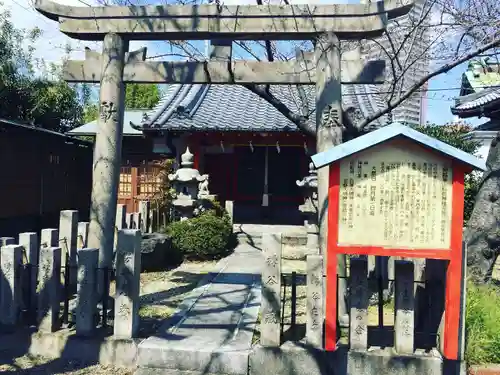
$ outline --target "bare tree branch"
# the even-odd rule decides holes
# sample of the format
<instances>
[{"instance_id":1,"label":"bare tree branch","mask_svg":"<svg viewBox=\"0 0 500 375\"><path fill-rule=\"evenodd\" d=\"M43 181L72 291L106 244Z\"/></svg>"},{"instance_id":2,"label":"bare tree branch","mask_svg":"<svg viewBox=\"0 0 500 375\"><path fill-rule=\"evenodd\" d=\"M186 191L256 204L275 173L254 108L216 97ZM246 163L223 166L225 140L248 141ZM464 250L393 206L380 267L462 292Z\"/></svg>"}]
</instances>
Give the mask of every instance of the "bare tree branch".
<instances>
[{"instance_id":1,"label":"bare tree branch","mask_svg":"<svg viewBox=\"0 0 500 375\"><path fill-rule=\"evenodd\" d=\"M500 46L500 38L498 38L478 49L450 63L444 65L421 79L409 89L406 92L406 93L397 99L388 103L387 107L378 111L373 115L366 118L363 122L358 125L360 129L364 128L371 122L379 118L388 113L407 99L420 88L431 79L439 75L447 72L459 65L475 57L492 48Z\"/></svg>"}]
</instances>

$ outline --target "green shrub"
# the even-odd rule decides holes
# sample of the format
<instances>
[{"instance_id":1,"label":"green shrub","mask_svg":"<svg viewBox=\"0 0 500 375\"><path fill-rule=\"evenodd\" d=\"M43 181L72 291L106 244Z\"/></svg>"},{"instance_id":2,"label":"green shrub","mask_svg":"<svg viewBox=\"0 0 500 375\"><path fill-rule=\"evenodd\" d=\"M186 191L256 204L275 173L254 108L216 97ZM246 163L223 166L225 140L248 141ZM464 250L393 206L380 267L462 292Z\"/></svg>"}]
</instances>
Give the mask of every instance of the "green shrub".
<instances>
[{"instance_id":1,"label":"green shrub","mask_svg":"<svg viewBox=\"0 0 500 375\"><path fill-rule=\"evenodd\" d=\"M188 259L205 260L221 258L229 253L233 247L233 238L232 227L229 218L225 213L214 210L208 210L194 218L183 221L178 221L170 224L167 228L166 233L171 238L172 246L183 254Z\"/></svg>"},{"instance_id":2,"label":"green shrub","mask_svg":"<svg viewBox=\"0 0 500 375\"><path fill-rule=\"evenodd\" d=\"M500 363L500 289L494 286L488 285L476 285L469 281L467 288L466 327L467 336L466 345L466 359L469 365L479 365L491 363Z\"/></svg>"}]
</instances>

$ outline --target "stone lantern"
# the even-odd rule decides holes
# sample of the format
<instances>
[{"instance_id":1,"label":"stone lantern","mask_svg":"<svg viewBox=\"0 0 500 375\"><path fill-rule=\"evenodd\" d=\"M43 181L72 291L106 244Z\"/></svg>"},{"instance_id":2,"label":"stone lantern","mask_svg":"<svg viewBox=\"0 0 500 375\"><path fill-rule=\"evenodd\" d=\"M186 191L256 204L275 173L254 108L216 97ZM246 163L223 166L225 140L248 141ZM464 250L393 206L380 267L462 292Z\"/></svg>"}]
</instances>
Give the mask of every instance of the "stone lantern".
<instances>
[{"instance_id":1,"label":"stone lantern","mask_svg":"<svg viewBox=\"0 0 500 375\"><path fill-rule=\"evenodd\" d=\"M186 152L181 155L181 166L173 174L169 174L168 178L173 184L175 191L175 198L172 203L174 207L180 215L180 221L193 217L194 211L198 205L198 198L200 191L200 186L207 191L208 179L208 175L201 175L197 169L193 168L194 162L194 156L187 147ZM206 194L205 190L203 193Z\"/></svg>"},{"instance_id":2,"label":"stone lantern","mask_svg":"<svg viewBox=\"0 0 500 375\"><path fill-rule=\"evenodd\" d=\"M300 181L296 181L297 186L302 188L304 196L304 204L300 205L299 209L302 213L304 217L304 223L307 233L307 248L312 249L319 249L319 238L318 215L318 200L317 189L318 187L317 172L311 162L309 165L309 175L305 177Z\"/></svg>"}]
</instances>

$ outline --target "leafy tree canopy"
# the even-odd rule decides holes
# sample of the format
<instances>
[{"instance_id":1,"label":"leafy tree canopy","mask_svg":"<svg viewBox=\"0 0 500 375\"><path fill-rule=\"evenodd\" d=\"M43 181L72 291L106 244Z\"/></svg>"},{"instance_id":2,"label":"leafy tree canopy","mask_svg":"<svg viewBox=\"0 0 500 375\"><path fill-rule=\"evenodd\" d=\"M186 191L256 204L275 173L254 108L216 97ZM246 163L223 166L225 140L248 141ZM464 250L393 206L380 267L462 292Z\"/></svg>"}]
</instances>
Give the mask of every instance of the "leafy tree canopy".
<instances>
[{"instance_id":1,"label":"leafy tree canopy","mask_svg":"<svg viewBox=\"0 0 500 375\"><path fill-rule=\"evenodd\" d=\"M64 132L81 124L83 109L78 91L57 77L56 70L53 66L51 74L55 77L49 78L45 66L41 69L36 65L33 57L34 45L41 36L41 31L37 28L28 31L16 29L11 21L9 12L0 8L0 117L16 121L29 122L50 130Z\"/></svg>"}]
</instances>

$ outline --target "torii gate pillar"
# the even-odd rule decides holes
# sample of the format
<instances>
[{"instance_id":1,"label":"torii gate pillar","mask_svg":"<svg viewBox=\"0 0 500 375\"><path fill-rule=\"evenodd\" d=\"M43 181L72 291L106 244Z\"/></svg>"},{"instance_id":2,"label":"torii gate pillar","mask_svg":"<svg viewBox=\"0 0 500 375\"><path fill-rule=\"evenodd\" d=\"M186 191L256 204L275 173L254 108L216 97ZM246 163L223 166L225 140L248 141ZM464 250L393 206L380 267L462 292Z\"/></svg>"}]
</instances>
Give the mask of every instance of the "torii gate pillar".
<instances>
[{"instance_id":1,"label":"torii gate pillar","mask_svg":"<svg viewBox=\"0 0 500 375\"><path fill-rule=\"evenodd\" d=\"M316 41L315 50L316 72L316 152L320 153L342 143L342 102L341 79L341 51L340 41L334 33L321 35ZM319 230L320 252L326 260L327 255L328 207L329 169L325 167L318 170L318 218ZM349 321L345 299L346 284L345 273L345 255L342 254L338 256L336 272L339 277L337 306L340 326L348 327ZM327 262L322 262L326 266Z\"/></svg>"},{"instance_id":2,"label":"torii gate pillar","mask_svg":"<svg viewBox=\"0 0 500 375\"><path fill-rule=\"evenodd\" d=\"M123 126L125 87L123 81L123 72L125 61L125 54L128 49L128 43L118 34L110 33L104 37L101 61L101 77L99 107L98 129L95 140L93 168L93 180L91 198L90 221L88 239L88 248L99 248L99 262L100 274L103 275L103 268L111 266L113 251L115 218L117 206L119 176L121 164L121 154ZM104 292L102 275L98 280L98 292L101 297Z\"/></svg>"}]
</instances>

